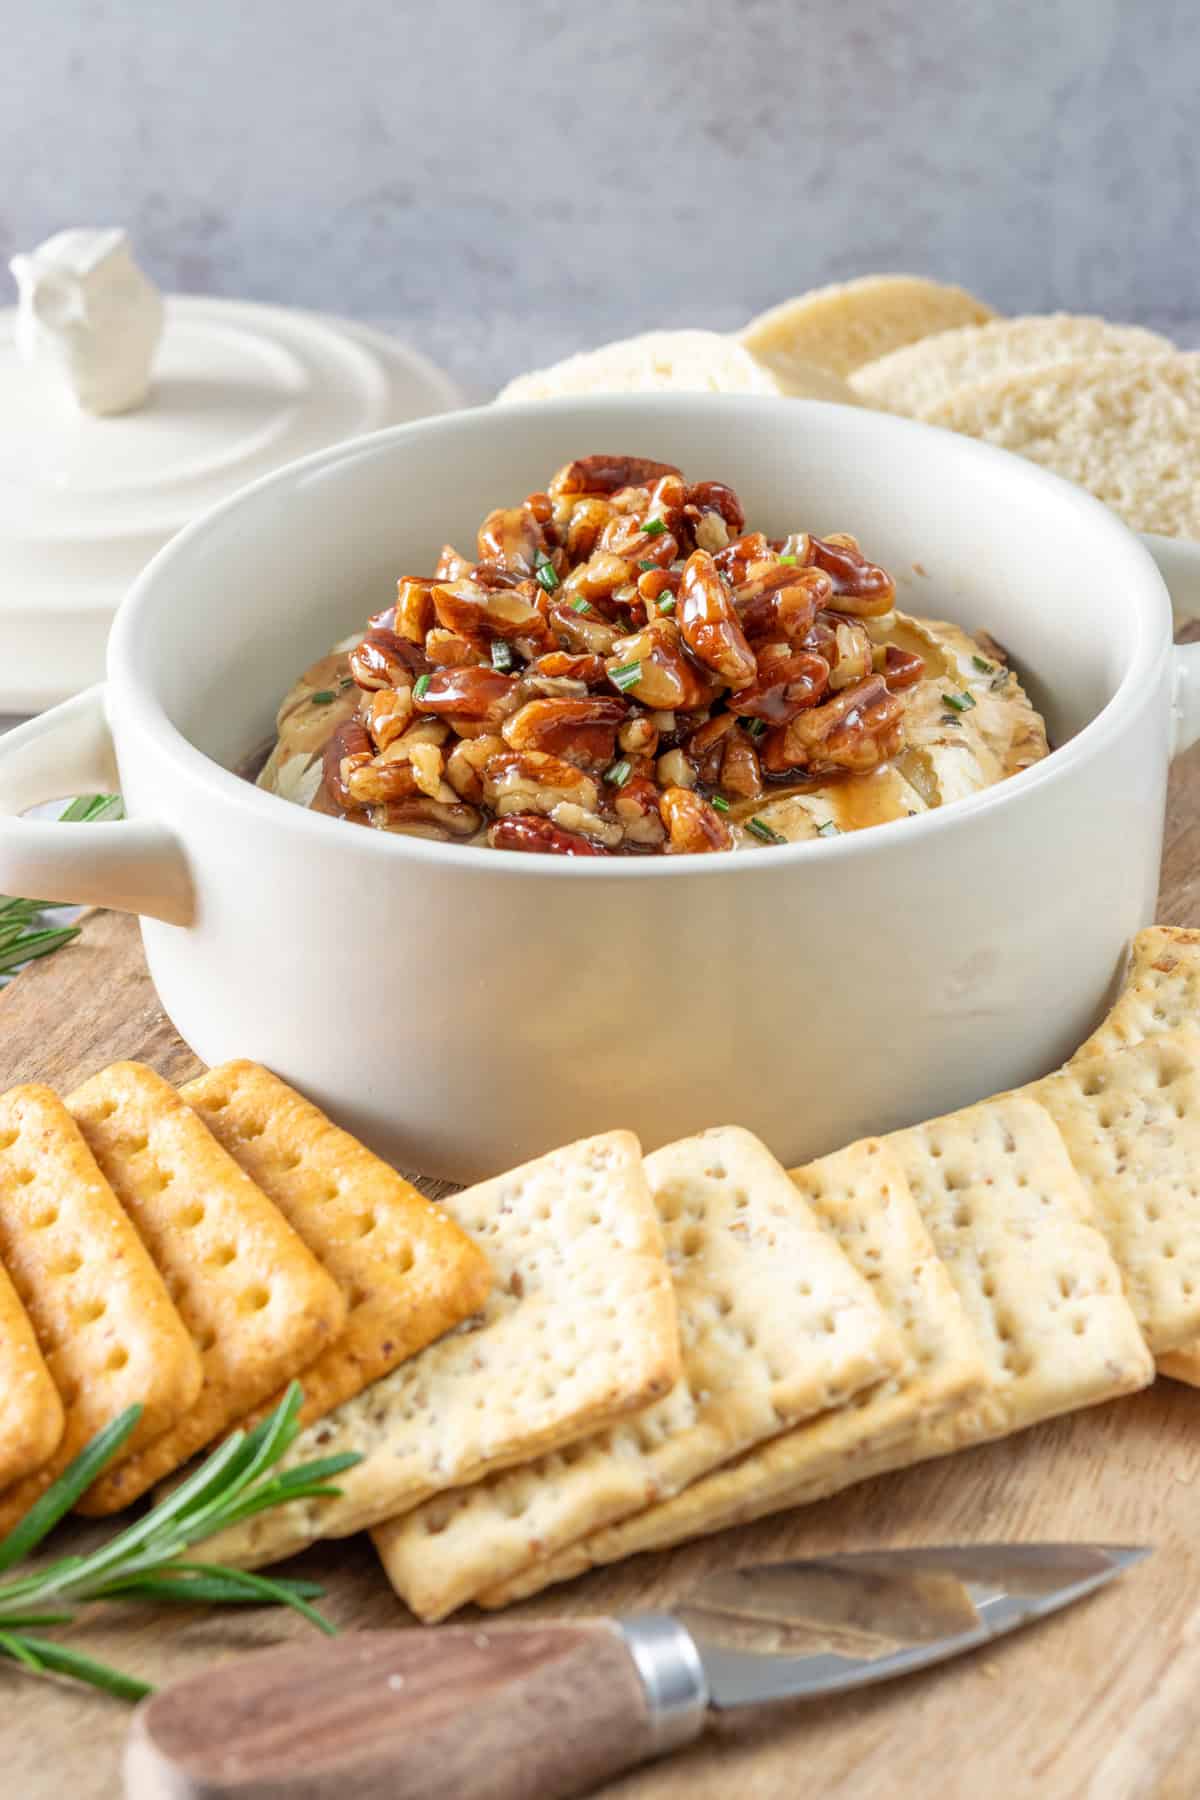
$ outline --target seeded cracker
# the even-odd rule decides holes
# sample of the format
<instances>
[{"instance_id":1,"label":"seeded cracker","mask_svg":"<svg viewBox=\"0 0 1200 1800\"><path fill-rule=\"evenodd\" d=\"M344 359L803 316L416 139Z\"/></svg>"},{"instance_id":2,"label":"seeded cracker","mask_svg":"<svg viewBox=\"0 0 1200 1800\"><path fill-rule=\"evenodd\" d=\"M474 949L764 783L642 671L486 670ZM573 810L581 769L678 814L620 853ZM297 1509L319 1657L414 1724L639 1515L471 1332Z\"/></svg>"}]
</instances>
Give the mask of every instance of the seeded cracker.
<instances>
[{"instance_id":1,"label":"seeded cracker","mask_svg":"<svg viewBox=\"0 0 1200 1800\"><path fill-rule=\"evenodd\" d=\"M604 1525L682 1489L711 1469L798 1419L834 1408L898 1368L903 1348L869 1289L763 1145L744 1129L716 1129L669 1146L646 1159L645 1171L662 1224L679 1311L684 1376L664 1400L583 1443L434 1499L415 1511L375 1529L375 1542L394 1588L422 1619L432 1620Z\"/></svg>"},{"instance_id":2,"label":"seeded cracker","mask_svg":"<svg viewBox=\"0 0 1200 1800\"><path fill-rule=\"evenodd\" d=\"M833 1493L861 1478L862 1464L924 1421L934 1419L973 1396L984 1379L983 1360L959 1300L917 1211L896 1154L878 1139L869 1139L791 1173L791 1179L832 1239L871 1286L883 1310L900 1328L906 1357L896 1372L827 1414L797 1426L752 1449L667 1500L594 1535L506 1585L484 1592L479 1604L498 1607L599 1564L689 1540Z\"/></svg>"},{"instance_id":3,"label":"seeded cracker","mask_svg":"<svg viewBox=\"0 0 1200 1800\"><path fill-rule=\"evenodd\" d=\"M1200 930L1160 926L1141 931L1135 938L1122 992L1107 1018L1076 1053L1071 1065L1121 1049L1176 1029L1200 1030ZM1200 1386L1200 1342L1193 1342L1158 1358L1160 1372L1190 1385Z\"/></svg>"},{"instance_id":4,"label":"seeded cracker","mask_svg":"<svg viewBox=\"0 0 1200 1800\"><path fill-rule=\"evenodd\" d=\"M477 1328L461 1327L301 1434L281 1466L352 1450L365 1460L338 1479L341 1499L298 1503L265 1514L211 1542L205 1555L254 1565L293 1553L320 1537L348 1535L415 1506L435 1493L568 1444L666 1394L681 1371L675 1301L637 1138L620 1131L580 1141L445 1200L446 1211L486 1249L495 1281Z\"/></svg>"},{"instance_id":5,"label":"seeded cracker","mask_svg":"<svg viewBox=\"0 0 1200 1800\"><path fill-rule=\"evenodd\" d=\"M1200 1334L1200 1034L1172 1031L1107 1056L1088 1057L1025 1090L1053 1116L1120 1269L1128 1298L1152 1351L1159 1356L1183 1348Z\"/></svg>"}]
</instances>

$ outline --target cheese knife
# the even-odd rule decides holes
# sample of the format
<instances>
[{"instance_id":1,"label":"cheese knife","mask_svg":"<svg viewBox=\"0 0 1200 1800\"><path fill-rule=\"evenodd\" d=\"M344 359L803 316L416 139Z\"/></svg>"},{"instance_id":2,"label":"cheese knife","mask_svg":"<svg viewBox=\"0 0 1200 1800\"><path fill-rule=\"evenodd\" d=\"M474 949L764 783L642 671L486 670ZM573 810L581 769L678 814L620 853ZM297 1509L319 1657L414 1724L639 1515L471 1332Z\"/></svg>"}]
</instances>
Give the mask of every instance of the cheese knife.
<instances>
[{"instance_id":1,"label":"cheese knife","mask_svg":"<svg viewBox=\"0 0 1200 1800\"><path fill-rule=\"evenodd\" d=\"M596 1619L368 1631L235 1659L144 1700L133 1719L125 1760L126 1800L531 1800L567 1800L698 1737L710 1713L759 1704L830 1696L911 1673L978 1647L1083 1598L1150 1553L1143 1548L1068 1544L980 1545L863 1552L725 1569L705 1579L675 1611Z\"/></svg>"}]
</instances>

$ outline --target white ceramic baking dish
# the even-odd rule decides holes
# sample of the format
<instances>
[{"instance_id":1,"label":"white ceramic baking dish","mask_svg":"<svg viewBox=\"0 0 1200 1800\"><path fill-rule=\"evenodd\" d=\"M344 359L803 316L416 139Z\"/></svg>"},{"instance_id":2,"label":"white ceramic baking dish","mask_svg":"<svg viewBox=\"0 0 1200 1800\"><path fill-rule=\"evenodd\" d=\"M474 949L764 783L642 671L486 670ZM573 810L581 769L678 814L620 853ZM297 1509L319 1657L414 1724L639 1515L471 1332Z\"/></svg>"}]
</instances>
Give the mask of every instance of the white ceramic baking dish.
<instances>
[{"instance_id":1,"label":"white ceramic baking dish","mask_svg":"<svg viewBox=\"0 0 1200 1800\"><path fill-rule=\"evenodd\" d=\"M56 796L120 785L129 822L88 826L0 818L0 889L139 911L150 968L167 1013L206 1062L247 1055L268 1063L393 1158L430 1173L472 1179L584 1132L629 1125L650 1145L730 1119L754 1129L787 1161L963 1103L1045 1071L1072 1050L1099 1014L1131 934L1153 918L1169 757L1200 734L1200 647L1174 648L1169 593L1149 551L1099 503L1026 462L958 437L872 411L758 398L647 394L458 413L342 445L268 477L186 530L155 558L122 606L109 650L108 681L0 742L0 810L9 816ZM852 531L897 576L903 607L987 628L1012 651L1058 747L1046 761L974 799L859 834L730 856L590 862L465 848L354 829L256 790L229 770L269 732L276 703L298 670L389 600L398 573L427 570L444 538L466 543L483 512L541 486L566 458L595 450L643 453L734 484L755 527ZM1181 592L1192 565L1171 547Z\"/></svg>"}]
</instances>

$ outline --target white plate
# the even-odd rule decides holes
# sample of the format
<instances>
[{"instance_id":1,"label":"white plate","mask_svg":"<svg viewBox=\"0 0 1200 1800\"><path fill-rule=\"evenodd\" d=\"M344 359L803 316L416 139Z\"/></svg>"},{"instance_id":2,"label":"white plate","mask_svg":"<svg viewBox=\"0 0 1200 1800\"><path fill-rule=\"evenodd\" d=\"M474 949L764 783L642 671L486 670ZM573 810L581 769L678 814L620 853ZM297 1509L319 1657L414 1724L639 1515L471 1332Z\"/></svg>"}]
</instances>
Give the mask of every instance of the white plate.
<instances>
[{"instance_id":1,"label":"white plate","mask_svg":"<svg viewBox=\"0 0 1200 1800\"><path fill-rule=\"evenodd\" d=\"M147 406L120 417L94 418L49 395L15 354L13 309L0 311L0 711L33 712L56 703L102 677L109 623L123 594L149 558L183 525L252 480L309 452L370 431L451 409L463 403L455 384L424 357L384 334L339 318L247 303L187 296L167 299L167 328Z\"/></svg>"}]
</instances>

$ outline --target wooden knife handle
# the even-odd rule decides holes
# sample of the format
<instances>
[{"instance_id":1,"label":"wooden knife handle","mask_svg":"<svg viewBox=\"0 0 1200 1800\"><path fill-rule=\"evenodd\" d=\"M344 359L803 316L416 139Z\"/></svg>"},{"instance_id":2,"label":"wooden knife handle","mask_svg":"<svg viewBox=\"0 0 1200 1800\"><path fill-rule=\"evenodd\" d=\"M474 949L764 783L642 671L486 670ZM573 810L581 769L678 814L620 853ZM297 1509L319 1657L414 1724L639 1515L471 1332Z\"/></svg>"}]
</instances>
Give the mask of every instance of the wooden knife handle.
<instances>
[{"instance_id":1,"label":"wooden knife handle","mask_svg":"<svg viewBox=\"0 0 1200 1800\"><path fill-rule=\"evenodd\" d=\"M626 1642L610 1621L362 1632L237 1658L142 1701L132 1721L125 1765L126 1800L533 1800L564 1800L584 1793L652 1755L658 1746L646 1694Z\"/></svg>"}]
</instances>

